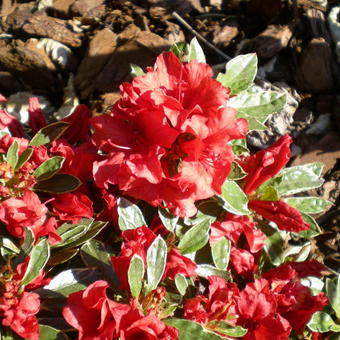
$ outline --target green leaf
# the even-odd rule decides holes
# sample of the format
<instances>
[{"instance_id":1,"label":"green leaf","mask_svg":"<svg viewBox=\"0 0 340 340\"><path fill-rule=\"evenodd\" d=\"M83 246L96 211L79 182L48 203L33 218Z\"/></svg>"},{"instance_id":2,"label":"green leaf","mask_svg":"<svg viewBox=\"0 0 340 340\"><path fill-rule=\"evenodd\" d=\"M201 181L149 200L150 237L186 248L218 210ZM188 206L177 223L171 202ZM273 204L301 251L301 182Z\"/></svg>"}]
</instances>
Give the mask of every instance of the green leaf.
<instances>
[{"instance_id":1,"label":"green leaf","mask_svg":"<svg viewBox=\"0 0 340 340\"><path fill-rule=\"evenodd\" d=\"M340 278L339 274L336 278L332 279L326 279L326 290L329 301L336 314L337 317L340 321Z\"/></svg>"},{"instance_id":2,"label":"green leaf","mask_svg":"<svg viewBox=\"0 0 340 340\"><path fill-rule=\"evenodd\" d=\"M15 170L18 160L18 150L19 146L17 141L14 141L9 148L6 155L6 160L9 165L10 165L12 170Z\"/></svg>"},{"instance_id":3,"label":"green leaf","mask_svg":"<svg viewBox=\"0 0 340 340\"><path fill-rule=\"evenodd\" d=\"M317 296L323 289L324 287L324 283L322 279L313 276L309 276L300 279L301 284L305 286L310 288L313 296Z\"/></svg>"},{"instance_id":4,"label":"green leaf","mask_svg":"<svg viewBox=\"0 0 340 340\"><path fill-rule=\"evenodd\" d=\"M229 181L230 180L236 181L245 178L247 174L237 162L232 162L231 172L230 173L228 177Z\"/></svg>"},{"instance_id":5,"label":"green leaf","mask_svg":"<svg viewBox=\"0 0 340 340\"><path fill-rule=\"evenodd\" d=\"M15 170L17 170L21 168L30 158L33 152L33 149L31 148L26 148L19 157L15 167Z\"/></svg>"},{"instance_id":6,"label":"green leaf","mask_svg":"<svg viewBox=\"0 0 340 340\"><path fill-rule=\"evenodd\" d=\"M59 156L55 156L50 158L45 161L33 172L33 176L39 181L44 180L46 180L50 178L58 172L61 168L63 164L64 160L64 158Z\"/></svg>"},{"instance_id":7,"label":"green leaf","mask_svg":"<svg viewBox=\"0 0 340 340\"><path fill-rule=\"evenodd\" d=\"M116 286L120 285L119 284L117 276L114 271L112 267L111 260L112 255L113 257L113 249L109 245L105 244L100 241L95 239L92 239L87 241L82 245L80 253L81 257L83 261L87 267L94 267L101 271L105 277L105 279Z\"/></svg>"},{"instance_id":8,"label":"green leaf","mask_svg":"<svg viewBox=\"0 0 340 340\"><path fill-rule=\"evenodd\" d=\"M166 264L167 254L167 246L165 242L161 236L157 236L150 246L147 251L147 257L146 261L147 265L147 287L149 291L156 289L164 273L165 268Z\"/></svg>"},{"instance_id":9,"label":"green leaf","mask_svg":"<svg viewBox=\"0 0 340 340\"><path fill-rule=\"evenodd\" d=\"M65 223L58 228L57 231L58 235L61 237L61 241L59 243L52 245L52 248L58 248L63 247L75 241L87 233L87 232L90 228L90 226L93 221L92 219L83 219L77 224L75 224Z\"/></svg>"},{"instance_id":10,"label":"green leaf","mask_svg":"<svg viewBox=\"0 0 340 340\"><path fill-rule=\"evenodd\" d=\"M139 207L128 200L122 197L120 197L117 201L118 208L119 222L119 226L122 231L130 229L135 229L142 226L146 225L143 215Z\"/></svg>"},{"instance_id":11,"label":"green leaf","mask_svg":"<svg viewBox=\"0 0 340 340\"><path fill-rule=\"evenodd\" d=\"M145 74L145 73L141 67L135 64L130 64L131 71L130 72L132 77L140 76Z\"/></svg>"},{"instance_id":12,"label":"green leaf","mask_svg":"<svg viewBox=\"0 0 340 340\"><path fill-rule=\"evenodd\" d=\"M235 181L226 180L222 187L222 193L220 197L223 202L223 208L228 211L236 215L246 215L251 214L247 207L248 203L247 197L245 194Z\"/></svg>"},{"instance_id":13,"label":"green leaf","mask_svg":"<svg viewBox=\"0 0 340 340\"><path fill-rule=\"evenodd\" d=\"M340 325L336 324L335 323L331 317L331 316L324 312L320 311L319 311L315 313L314 313L311 319L307 324L308 328L315 332L324 333L331 331L338 332L340 332Z\"/></svg>"},{"instance_id":14,"label":"green leaf","mask_svg":"<svg viewBox=\"0 0 340 340\"><path fill-rule=\"evenodd\" d=\"M163 208L159 208L158 210L158 214L163 224L169 231L174 232L176 226L178 221L179 217L172 214L167 210Z\"/></svg>"},{"instance_id":15,"label":"green leaf","mask_svg":"<svg viewBox=\"0 0 340 340\"><path fill-rule=\"evenodd\" d=\"M213 261L216 267L221 270L225 270L227 267L229 263L230 254L231 246L231 242L223 236L221 239L214 244L211 248L212 255Z\"/></svg>"},{"instance_id":16,"label":"green leaf","mask_svg":"<svg viewBox=\"0 0 340 340\"><path fill-rule=\"evenodd\" d=\"M272 264L276 266L280 265L284 260L283 254L284 240L281 233L272 228L268 226L268 230L269 228L271 230L269 234L265 229L264 233L265 232L267 236L267 238L265 241L265 249Z\"/></svg>"},{"instance_id":17,"label":"green leaf","mask_svg":"<svg viewBox=\"0 0 340 340\"><path fill-rule=\"evenodd\" d=\"M266 128L263 124L266 120L269 114L281 111L286 103L286 96L284 93L272 91L265 91L260 88L254 85L253 87L239 94L235 97L230 98L228 102L228 106L235 108L237 111L237 118L244 118L248 120L250 125L249 130L256 130Z\"/></svg>"},{"instance_id":18,"label":"green leaf","mask_svg":"<svg viewBox=\"0 0 340 340\"><path fill-rule=\"evenodd\" d=\"M27 227L26 229L25 227L25 234L24 241L21 246L20 254L14 258L13 263L16 266L24 261L24 260L30 253L33 247L35 240L34 234L31 228Z\"/></svg>"},{"instance_id":19,"label":"green leaf","mask_svg":"<svg viewBox=\"0 0 340 340\"><path fill-rule=\"evenodd\" d=\"M214 333L207 330L197 323L189 320L172 318L172 319L163 320L166 324L175 327L179 330L179 340L219 340L223 339L223 338Z\"/></svg>"},{"instance_id":20,"label":"green leaf","mask_svg":"<svg viewBox=\"0 0 340 340\"><path fill-rule=\"evenodd\" d=\"M39 325L40 335L39 339L42 340L67 340L69 339L66 334L65 334L59 330L47 325Z\"/></svg>"},{"instance_id":21,"label":"green leaf","mask_svg":"<svg viewBox=\"0 0 340 340\"><path fill-rule=\"evenodd\" d=\"M144 271L144 263L142 258L136 254L131 259L128 271L128 280L131 292L131 295L136 298L138 298L142 288L143 283Z\"/></svg>"},{"instance_id":22,"label":"green leaf","mask_svg":"<svg viewBox=\"0 0 340 340\"><path fill-rule=\"evenodd\" d=\"M95 268L77 268L73 269L69 269L61 272L52 278L49 284L35 291L43 298L47 298L51 297L58 298L63 298L67 297L72 293L83 290L92 283L98 280L102 279L100 272Z\"/></svg>"},{"instance_id":23,"label":"green leaf","mask_svg":"<svg viewBox=\"0 0 340 340\"><path fill-rule=\"evenodd\" d=\"M229 61L226 65L226 70L225 74L220 73L217 77L217 81L218 81L225 87L230 88L232 96L233 95L237 94L246 89L253 84L257 71L257 64L258 62L256 54L252 53L250 54L240 55L236 57Z\"/></svg>"},{"instance_id":24,"label":"green leaf","mask_svg":"<svg viewBox=\"0 0 340 340\"><path fill-rule=\"evenodd\" d=\"M53 123L46 126L37 132L37 133L32 139L29 144L31 146L36 146L47 145L51 143L55 140L58 139L69 126L70 124L66 122L60 121Z\"/></svg>"},{"instance_id":25,"label":"green leaf","mask_svg":"<svg viewBox=\"0 0 340 340\"><path fill-rule=\"evenodd\" d=\"M49 245L47 239L41 239L39 243L33 247L33 248L30 254L30 259L24 276L21 281L22 285L26 285L33 281L40 273L41 271L45 266L49 258L50 254L50 250Z\"/></svg>"},{"instance_id":26,"label":"green leaf","mask_svg":"<svg viewBox=\"0 0 340 340\"><path fill-rule=\"evenodd\" d=\"M221 270L211 265L206 264L202 264L197 266L196 271L197 275L201 277L207 278L210 276L215 275L224 278L225 280L229 280L230 279L230 275L227 271L223 270Z\"/></svg>"},{"instance_id":27,"label":"green leaf","mask_svg":"<svg viewBox=\"0 0 340 340\"><path fill-rule=\"evenodd\" d=\"M321 230L315 219L307 214L301 213L302 216L305 222L309 224L309 229L307 230L296 233L293 234L297 236L297 237L301 237L303 238L310 239L310 238L320 234L321 232Z\"/></svg>"},{"instance_id":28,"label":"green leaf","mask_svg":"<svg viewBox=\"0 0 340 340\"><path fill-rule=\"evenodd\" d=\"M186 55L188 54L188 47L186 43L184 42L177 42L179 43L175 43L169 50L169 51L174 53L179 59L181 59Z\"/></svg>"},{"instance_id":29,"label":"green leaf","mask_svg":"<svg viewBox=\"0 0 340 340\"><path fill-rule=\"evenodd\" d=\"M234 337L239 338L237 337L242 337L247 333L247 329L245 329L240 326L233 326L224 321L212 321L214 322L209 322L209 329L211 329L216 332L220 333L226 336Z\"/></svg>"},{"instance_id":30,"label":"green leaf","mask_svg":"<svg viewBox=\"0 0 340 340\"><path fill-rule=\"evenodd\" d=\"M184 235L179 242L178 247L182 254L192 253L202 248L208 241L209 235L208 235L211 223L211 220L206 219L189 229Z\"/></svg>"},{"instance_id":31,"label":"green leaf","mask_svg":"<svg viewBox=\"0 0 340 340\"><path fill-rule=\"evenodd\" d=\"M248 148L247 149L247 144L246 139L236 139L238 140L233 140L228 143L228 144L232 146L233 152L235 155L239 156L245 154L249 154L250 152Z\"/></svg>"},{"instance_id":32,"label":"green leaf","mask_svg":"<svg viewBox=\"0 0 340 340\"><path fill-rule=\"evenodd\" d=\"M186 292L186 290L188 286L188 282L186 278L181 274L177 274L175 277L175 284L177 289L182 296L184 296Z\"/></svg>"},{"instance_id":33,"label":"green leaf","mask_svg":"<svg viewBox=\"0 0 340 340\"><path fill-rule=\"evenodd\" d=\"M260 196L260 200L269 201L277 201L281 198L280 197L277 190L274 186L266 186L263 191L262 191Z\"/></svg>"},{"instance_id":34,"label":"green leaf","mask_svg":"<svg viewBox=\"0 0 340 340\"><path fill-rule=\"evenodd\" d=\"M323 164L318 162L297 166L283 169L279 174L282 178L281 182L276 187L280 195L289 195L294 194L316 188L322 185L324 181L320 177L323 168Z\"/></svg>"},{"instance_id":35,"label":"green leaf","mask_svg":"<svg viewBox=\"0 0 340 340\"><path fill-rule=\"evenodd\" d=\"M51 193L65 193L73 191L77 189L81 184L80 180L76 177L68 174L55 174L53 177L46 180L42 180L37 183L33 188L35 191L39 191Z\"/></svg>"},{"instance_id":36,"label":"green leaf","mask_svg":"<svg viewBox=\"0 0 340 340\"><path fill-rule=\"evenodd\" d=\"M93 221L93 219L83 219L77 224L68 224L66 223L59 227L57 231L60 236L62 240L57 244L52 246L54 248L67 247L67 248L74 247L78 246L95 237L107 224L107 222L97 221Z\"/></svg>"},{"instance_id":37,"label":"green leaf","mask_svg":"<svg viewBox=\"0 0 340 340\"><path fill-rule=\"evenodd\" d=\"M306 214L316 214L324 212L328 208L333 204L331 202L321 198L317 197L292 197L290 198L286 198L285 201L287 203L298 210Z\"/></svg>"},{"instance_id":38,"label":"green leaf","mask_svg":"<svg viewBox=\"0 0 340 340\"><path fill-rule=\"evenodd\" d=\"M194 37L191 41L188 48L188 59L187 61L197 60L197 61L202 63L206 63L206 59L204 53L204 52L198 41L196 37Z\"/></svg>"},{"instance_id":39,"label":"green leaf","mask_svg":"<svg viewBox=\"0 0 340 340\"><path fill-rule=\"evenodd\" d=\"M55 251L52 252L51 255L47 264L49 266L56 266L56 265L64 263L68 261L77 255L79 251L78 250L77 248L62 248L61 250Z\"/></svg>"},{"instance_id":40,"label":"green leaf","mask_svg":"<svg viewBox=\"0 0 340 340\"><path fill-rule=\"evenodd\" d=\"M4 236L0 236L0 246L4 247L12 251L13 253L18 254L20 253L20 250L12 240L8 237Z\"/></svg>"}]
</instances>

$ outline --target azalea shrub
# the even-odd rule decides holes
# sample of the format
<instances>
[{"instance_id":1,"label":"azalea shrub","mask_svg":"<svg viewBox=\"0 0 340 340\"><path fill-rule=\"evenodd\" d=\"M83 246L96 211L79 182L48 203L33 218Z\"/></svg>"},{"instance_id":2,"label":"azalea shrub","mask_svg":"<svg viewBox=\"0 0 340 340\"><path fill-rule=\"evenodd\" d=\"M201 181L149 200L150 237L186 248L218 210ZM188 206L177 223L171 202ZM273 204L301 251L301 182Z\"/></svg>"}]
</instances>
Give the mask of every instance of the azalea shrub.
<instances>
[{"instance_id":1,"label":"azalea shrub","mask_svg":"<svg viewBox=\"0 0 340 340\"><path fill-rule=\"evenodd\" d=\"M304 196L303 192L321 185L322 163L288 167L292 137L283 135L273 144L257 152L249 152L246 141L247 132L264 128L268 115L280 111L285 104L285 95L274 91L268 92L254 84L257 68L257 57L253 54L238 56L226 64L226 70L215 77L197 41L193 40L188 46L178 45L157 57L155 65L144 70L132 64L132 81L121 84L121 98L113 105L111 113L94 116L85 105L79 105L65 118L48 123L37 98L29 99L28 122L24 124L4 110L0 110L0 249L1 253L0 294L1 340L19 339L140 340L192 340L242 339L246 340L337 339L340 331L340 281L338 275L317 260L312 250L312 238L322 233L313 216L327 209L331 203L321 198Z\"/></svg>"}]
</instances>

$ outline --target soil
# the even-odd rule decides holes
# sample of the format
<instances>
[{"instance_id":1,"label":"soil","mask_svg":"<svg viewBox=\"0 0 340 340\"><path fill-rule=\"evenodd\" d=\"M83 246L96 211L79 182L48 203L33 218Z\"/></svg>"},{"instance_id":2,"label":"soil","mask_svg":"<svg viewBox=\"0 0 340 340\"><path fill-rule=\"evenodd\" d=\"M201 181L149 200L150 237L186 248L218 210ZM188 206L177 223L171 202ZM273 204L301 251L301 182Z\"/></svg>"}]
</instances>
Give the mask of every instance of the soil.
<instances>
[{"instance_id":1,"label":"soil","mask_svg":"<svg viewBox=\"0 0 340 340\"><path fill-rule=\"evenodd\" d=\"M338 251L340 216L340 89L340 69L327 20L329 12L336 4L337 0L282 0L130 0L43 0L39 1L3 0L1 9L0 42L0 93L9 99L9 105L18 109L20 92L41 96L46 102L46 110L57 111L59 115L64 115L80 102L90 106L94 114L107 113L112 105L119 97L119 84L130 79L130 63L144 67L153 64L156 56L176 43L189 42L197 33L213 45L215 50L205 43L201 43L207 57L207 62L217 70L223 69L227 59L243 53L256 52L259 58L259 68L258 81L268 82L291 93L293 98L286 117L280 120L268 120L270 136L254 134L249 137L250 144L257 149L263 147L288 131L294 138L292 165L320 161L325 163L323 186L310 194L319 195L333 203L332 208L318 220L324 233L316 238L317 255L323 257L326 264L337 272L340 268L340 256ZM188 25L184 25L178 18L182 18ZM279 123L283 126L272 126Z\"/></svg>"}]
</instances>

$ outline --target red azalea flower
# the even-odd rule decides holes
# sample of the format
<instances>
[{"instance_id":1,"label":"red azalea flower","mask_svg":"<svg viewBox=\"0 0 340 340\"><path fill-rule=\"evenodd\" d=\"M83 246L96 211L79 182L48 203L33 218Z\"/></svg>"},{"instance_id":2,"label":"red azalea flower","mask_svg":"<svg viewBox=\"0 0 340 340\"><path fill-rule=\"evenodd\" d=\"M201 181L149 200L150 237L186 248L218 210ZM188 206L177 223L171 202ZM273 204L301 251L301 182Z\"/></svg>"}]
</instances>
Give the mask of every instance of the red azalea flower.
<instances>
[{"instance_id":1,"label":"red azalea flower","mask_svg":"<svg viewBox=\"0 0 340 340\"><path fill-rule=\"evenodd\" d=\"M92 201L88 197L88 196L79 192L75 192L73 193L67 193L56 195L54 200L51 203L53 207L53 213L61 220L71 221L73 223L77 223L83 218L91 218L93 215L93 205Z\"/></svg>"},{"instance_id":2,"label":"red azalea flower","mask_svg":"<svg viewBox=\"0 0 340 340\"><path fill-rule=\"evenodd\" d=\"M30 291L39 288L48 284L51 280L51 278L45 278L46 273L42 270L37 277L31 282L27 285L25 287L25 291ZM30 258L28 255L23 262L19 264L16 268L16 273L13 277L14 280L19 281L23 278L26 272L27 268Z\"/></svg>"},{"instance_id":3,"label":"red azalea flower","mask_svg":"<svg viewBox=\"0 0 340 340\"><path fill-rule=\"evenodd\" d=\"M93 118L92 123L95 131L93 139L98 148L109 154L105 160L94 164L94 178L98 187L106 187L109 183L116 184L130 196L147 201L154 206L161 205L164 201L168 207L181 216L191 216L197 211L194 205L195 201L207 198L219 193L222 185L230 171L233 154L227 143L232 139L245 137L247 126L246 120L235 120L235 110L222 107L228 97L228 91L220 84L211 78L212 72L209 66L195 61L182 65L175 55L169 52L163 54L157 58L155 69L150 68L145 75L134 78L131 84L125 83L121 86L122 99L115 104L111 116L104 115Z\"/></svg>"},{"instance_id":4,"label":"red azalea flower","mask_svg":"<svg viewBox=\"0 0 340 340\"><path fill-rule=\"evenodd\" d=\"M279 293L283 295L288 299L293 299L294 303L287 305L286 304L279 306L278 310L281 315L286 319L287 319L297 334L302 334L306 324L308 323L312 316L315 312L320 311L328 304L328 300L326 296L323 292L320 293L316 296L312 296L311 292L309 288L303 285L298 281L291 281L282 288Z\"/></svg>"},{"instance_id":5,"label":"red azalea flower","mask_svg":"<svg viewBox=\"0 0 340 340\"><path fill-rule=\"evenodd\" d=\"M70 144L74 144L78 142L82 142L90 140L89 133L89 128L91 115L90 111L86 105L80 104L73 110L72 114L61 120L70 124L67 130L63 133L62 138L67 140Z\"/></svg>"},{"instance_id":6,"label":"red azalea flower","mask_svg":"<svg viewBox=\"0 0 340 340\"><path fill-rule=\"evenodd\" d=\"M276 223L279 229L288 231L293 232L297 232L309 229L309 225L304 221L300 212L283 201L268 201L254 200L250 200L248 204L249 208L253 210L268 220Z\"/></svg>"},{"instance_id":7,"label":"red azalea flower","mask_svg":"<svg viewBox=\"0 0 340 340\"><path fill-rule=\"evenodd\" d=\"M4 222L9 233L16 237L20 238L24 237L25 229L27 227L31 227L36 233L44 223L46 218L47 209L45 205L41 203L40 199L36 194L29 190L26 190L22 198L16 198L12 197L2 202L0 208L0 220Z\"/></svg>"},{"instance_id":8,"label":"red azalea flower","mask_svg":"<svg viewBox=\"0 0 340 340\"><path fill-rule=\"evenodd\" d=\"M19 283L15 281L5 283L3 295L0 298L0 315L2 318L2 325L10 327L13 331L23 338L31 340L39 340L39 327L36 315L40 309L40 300L38 294L34 293L22 292L24 293L18 295Z\"/></svg>"},{"instance_id":9,"label":"red azalea flower","mask_svg":"<svg viewBox=\"0 0 340 340\"><path fill-rule=\"evenodd\" d=\"M142 226L135 229L131 229L123 231L122 234L124 241L121 248L121 255L111 257L111 261L113 268L119 279L120 283L120 288L125 290L129 290L129 286L128 281L127 274L131 259L135 253L143 259L145 266L146 264L146 258L147 250L157 236L146 226Z\"/></svg>"},{"instance_id":10,"label":"red azalea flower","mask_svg":"<svg viewBox=\"0 0 340 340\"><path fill-rule=\"evenodd\" d=\"M235 247L236 247L241 236L244 235L247 241L247 246L251 253L255 253L263 249L266 236L261 230L256 228L256 224L252 221L246 216L239 216L232 214L227 214L225 217L223 222L217 221L212 224L210 230L210 236L209 241L211 245L215 244L219 239L225 236L230 240Z\"/></svg>"},{"instance_id":11,"label":"red azalea flower","mask_svg":"<svg viewBox=\"0 0 340 340\"><path fill-rule=\"evenodd\" d=\"M173 248L171 248L168 253L165 271L163 277L165 278L169 277L167 278L175 279L176 274L181 274L185 276L186 277L192 277L197 275L196 272L196 267L197 267L196 263L192 261L188 258L180 254L180 253L177 249Z\"/></svg>"},{"instance_id":12,"label":"red azalea flower","mask_svg":"<svg viewBox=\"0 0 340 340\"><path fill-rule=\"evenodd\" d=\"M321 272L326 270L325 266L319 262L315 260L308 260L310 261L296 262L288 262L270 270L263 274L262 277L272 282L279 281L288 281L297 278L303 278L309 276L314 276L318 277L322 276Z\"/></svg>"},{"instance_id":13,"label":"red azalea flower","mask_svg":"<svg viewBox=\"0 0 340 340\"><path fill-rule=\"evenodd\" d=\"M122 318L130 309L130 306L114 302L107 297L106 292L108 285L106 281L96 281L85 289L85 290L70 294L66 305L63 310L64 319L79 332L78 336L78 340L111 340L114 338L118 337L118 328Z\"/></svg>"},{"instance_id":14,"label":"red azalea flower","mask_svg":"<svg viewBox=\"0 0 340 340\"><path fill-rule=\"evenodd\" d=\"M47 125L42 109L41 109L39 101L37 97L32 97L28 99L29 105L28 111L29 115L29 125L31 128L33 133L37 132L42 128Z\"/></svg>"},{"instance_id":15,"label":"red azalea flower","mask_svg":"<svg viewBox=\"0 0 340 340\"><path fill-rule=\"evenodd\" d=\"M240 275L244 275L248 277L251 277L251 275L255 270L256 269L254 256L248 251L244 249L240 249L238 248L232 247L230 254L230 261L232 266L236 272L236 273Z\"/></svg>"},{"instance_id":16,"label":"red azalea flower","mask_svg":"<svg viewBox=\"0 0 340 340\"><path fill-rule=\"evenodd\" d=\"M276 175L286 165L290 158L290 149L289 147L292 142L292 138L288 135L285 135L272 145L265 149L260 151L255 154L244 159L240 163L243 168L248 174L244 180L244 187L243 189L246 194L252 194L260 185Z\"/></svg>"},{"instance_id":17,"label":"red azalea flower","mask_svg":"<svg viewBox=\"0 0 340 340\"><path fill-rule=\"evenodd\" d=\"M75 147L71 145L65 140L59 140L54 141L50 150L51 153L61 156L65 158L62 169L60 171L61 173L65 173L73 175L80 179L83 183L91 179L92 179L92 169L94 161L95 161L101 158L97 153L97 149L89 142L85 142Z\"/></svg>"},{"instance_id":18,"label":"red azalea flower","mask_svg":"<svg viewBox=\"0 0 340 340\"><path fill-rule=\"evenodd\" d=\"M20 137L20 138L24 136L24 132L23 128L21 124L14 116L10 115L7 111L3 110L0 110L0 130L6 129L7 127L13 137Z\"/></svg>"},{"instance_id":19,"label":"red azalea flower","mask_svg":"<svg viewBox=\"0 0 340 340\"><path fill-rule=\"evenodd\" d=\"M184 307L184 315L185 319L189 319L205 325L205 327L213 329L213 321L226 321L232 325L236 324L238 315L236 308L239 292L235 283L227 283L223 278L216 276L211 276L208 278L209 282L209 294L208 298L204 296L200 295L186 301ZM212 325L208 325L211 321Z\"/></svg>"},{"instance_id":20,"label":"red azalea flower","mask_svg":"<svg viewBox=\"0 0 340 340\"><path fill-rule=\"evenodd\" d=\"M136 308L133 308L123 316L121 320L120 325L119 338L122 340L174 340L178 339L179 335L178 331L175 327L169 326L165 324L160 320L151 312L149 315L145 316Z\"/></svg>"}]
</instances>

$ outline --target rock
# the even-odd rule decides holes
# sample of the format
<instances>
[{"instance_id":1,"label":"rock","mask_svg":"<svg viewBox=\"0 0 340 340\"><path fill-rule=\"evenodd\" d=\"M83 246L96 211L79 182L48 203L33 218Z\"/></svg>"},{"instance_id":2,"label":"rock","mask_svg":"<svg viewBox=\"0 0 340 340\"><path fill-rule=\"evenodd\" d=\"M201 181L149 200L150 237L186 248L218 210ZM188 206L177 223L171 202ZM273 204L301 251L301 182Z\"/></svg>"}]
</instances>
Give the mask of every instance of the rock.
<instances>
[{"instance_id":1,"label":"rock","mask_svg":"<svg viewBox=\"0 0 340 340\"><path fill-rule=\"evenodd\" d=\"M38 49L43 49L53 62L60 67L60 68L70 72L75 72L78 62L77 58L74 55L70 48L63 44L52 39L44 38L38 41L37 46Z\"/></svg>"},{"instance_id":2,"label":"rock","mask_svg":"<svg viewBox=\"0 0 340 340\"><path fill-rule=\"evenodd\" d=\"M330 130L332 126L331 115L330 113L327 113L320 115L318 118L310 127L306 132L307 134L318 135L325 135Z\"/></svg>"},{"instance_id":3,"label":"rock","mask_svg":"<svg viewBox=\"0 0 340 340\"><path fill-rule=\"evenodd\" d=\"M173 45L180 42L185 42L185 36L182 30L179 25L176 24L169 21L166 21L167 28L166 29L163 35L163 38L167 40L170 45Z\"/></svg>"},{"instance_id":4,"label":"rock","mask_svg":"<svg viewBox=\"0 0 340 340\"><path fill-rule=\"evenodd\" d=\"M116 47L117 41L117 35L107 28L105 28L100 31L99 30L90 42L88 49L85 56L80 64L75 79L75 85L77 89L81 92L81 97L86 98L90 93L93 89L94 83L96 77L103 68L110 58L112 54Z\"/></svg>"},{"instance_id":5,"label":"rock","mask_svg":"<svg viewBox=\"0 0 340 340\"><path fill-rule=\"evenodd\" d=\"M40 37L46 37L60 42L66 45L73 47L80 47L82 42L81 43L82 34L74 32L69 29L69 25L66 20L59 19L45 15L40 13L36 13L27 19L21 28L26 34L39 36Z\"/></svg>"},{"instance_id":6,"label":"rock","mask_svg":"<svg viewBox=\"0 0 340 340\"><path fill-rule=\"evenodd\" d=\"M77 16L81 16L83 20L84 18L88 19L93 18L98 18L102 17L105 13L105 9L104 0L77 0L71 5L69 10L72 15Z\"/></svg>"},{"instance_id":7,"label":"rock","mask_svg":"<svg viewBox=\"0 0 340 340\"><path fill-rule=\"evenodd\" d=\"M10 73L9 72L1 71L0 74L0 93L3 95L8 96L14 93L18 92L22 90L22 86L18 80Z\"/></svg>"},{"instance_id":8,"label":"rock","mask_svg":"<svg viewBox=\"0 0 340 340\"><path fill-rule=\"evenodd\" d=\"M117 91L119 86L122 82L130 79L130 73L131 71L130 64L136 64L143 68L150 65L153 65L157 56L161 53L168 50L171 46L166 40L151 32L142 31L132 24L127 29L118 36L119 44L112 55L110 59L96 78L94 84L94 90L102 92L112 92Z\"/></svg>"},{"instance_id":9,"label":"rock","mask_svg":"<svg viewBox=\"0 0 340 340\"><path fill-rule=\"evenodd\" d=\"M337 7L333 7L329 14L328 19L329 28L335 45L335 47L337 58L337 60L340 64L340 6L335 6Z\"/></svg>"},{"instance_id":10,"label":"rock","mask_svg":"<svg viewBox=\"0 0 340 340\"><path fill-rule=\"evenodd\" d=\"M27 90L33 90L40 93L53 95L53 92L56 91L56 78L41 54L30 48L25 47L23 43L18 46L11 46L0 48L0 68L9 72L21 80Z\"/></svg>"},{"instance_id":11,"label":"rock","mask_svg":"<svg viewBox=\"0 0 340 340\"><path fill-rule=\"evenodd\" d=\"M316 39L312 39L308 45L303 51L300 59L296 77L296 81L301 88L312 93L318 93L327 91L333 88L334 84L332 62L332 52L328 43L322 38L318 38Z\"/></svg>"},{"instance_id":12,"label":"rock","mask_svg":"<svg viewBox=\"0 0 340 340\"><path fill-rule=\"evenodd\" d=\"M94 37L90 43L89 49L78 70L75 81L77 87L81 93L81 98L87 98L92 91L107 92L109 93L117 91L120 84L124 81L129 79L130 75L130 64L136 64L142 67L145 67L153 64L157 55L166 50L171 46L168 41L153 33L146 31L141 31L136 25L129 25L122 33L117 36L107 29L101 31Z\"/></svg>"},{"instance_id":13,"label":"rock","mask_svg":"<svg viewBox=\"0 0 340 340\"><path fill-rule=\"evenodd\" d=\"M308 33L310 33L311 37L314 38L323 38L326 42L330 44L331 42L331 37L327 27L326 21L324 13L320 10L314 8L310 8L305 11L305 18L308 24L309 28Z\"/></svg>"},{"instance_id":14,"label":"rock","mask_svg":"<svg viewBox=\"0 0 340 340\"><path fill-rule=\"evenodd\" d=\"M332 169L335 165L340 157L340 137L334 133L329 133L316 143L311 146L306 152L299 156L292 162L292 166L300 165L309 163L314 162L320 162L324 164L323 175Z\"/></svg>"},{"instance_id":15,"label":"rock","mask_svg":"<svg viewBox=\"0 0 340 340\"><path fill-rule=\"evenodd\" d=\"M265 124L269 128L265 130L256 130L252 131L248 134L247 139L248 143L253 146L261 149L266 147L272 144L278 137L290 132L294 129L292 124L294 120L293 117L298 105L300 99L297 93L293 89L287 88L285 84L276 83L276 86L268 82L257 81L261 87L267 90L271 90L285 93L287 97L287 102L282 111L274 114L269 115Z\"/></svg>"},{"instance_id":16,"label":"rock","mask_svg":"<svg viewBox=\"0 0 340 340\"><path fill-rule=\"evenodd\" d=\"M225 22L219 26L217 26L213 33L213 44L217 45L219 47L228 47L229 45L232 41L238 34L239 30L238 29L238 23L236 20L232 19Z\"/></svg>"},{"instance_id":17,"label":"rock","mask_svg":"<svg viewBox=\"0 0 340 340\"><path fill-rule=\"evenodd\" d=\"M254 48L259 57L264 58L271 58L277 54L287 46L292 36L292 29L287 25L282 26L280 25L269 25L266 30L259 35L253 39Z\"/></svg>"}]
</instances>

